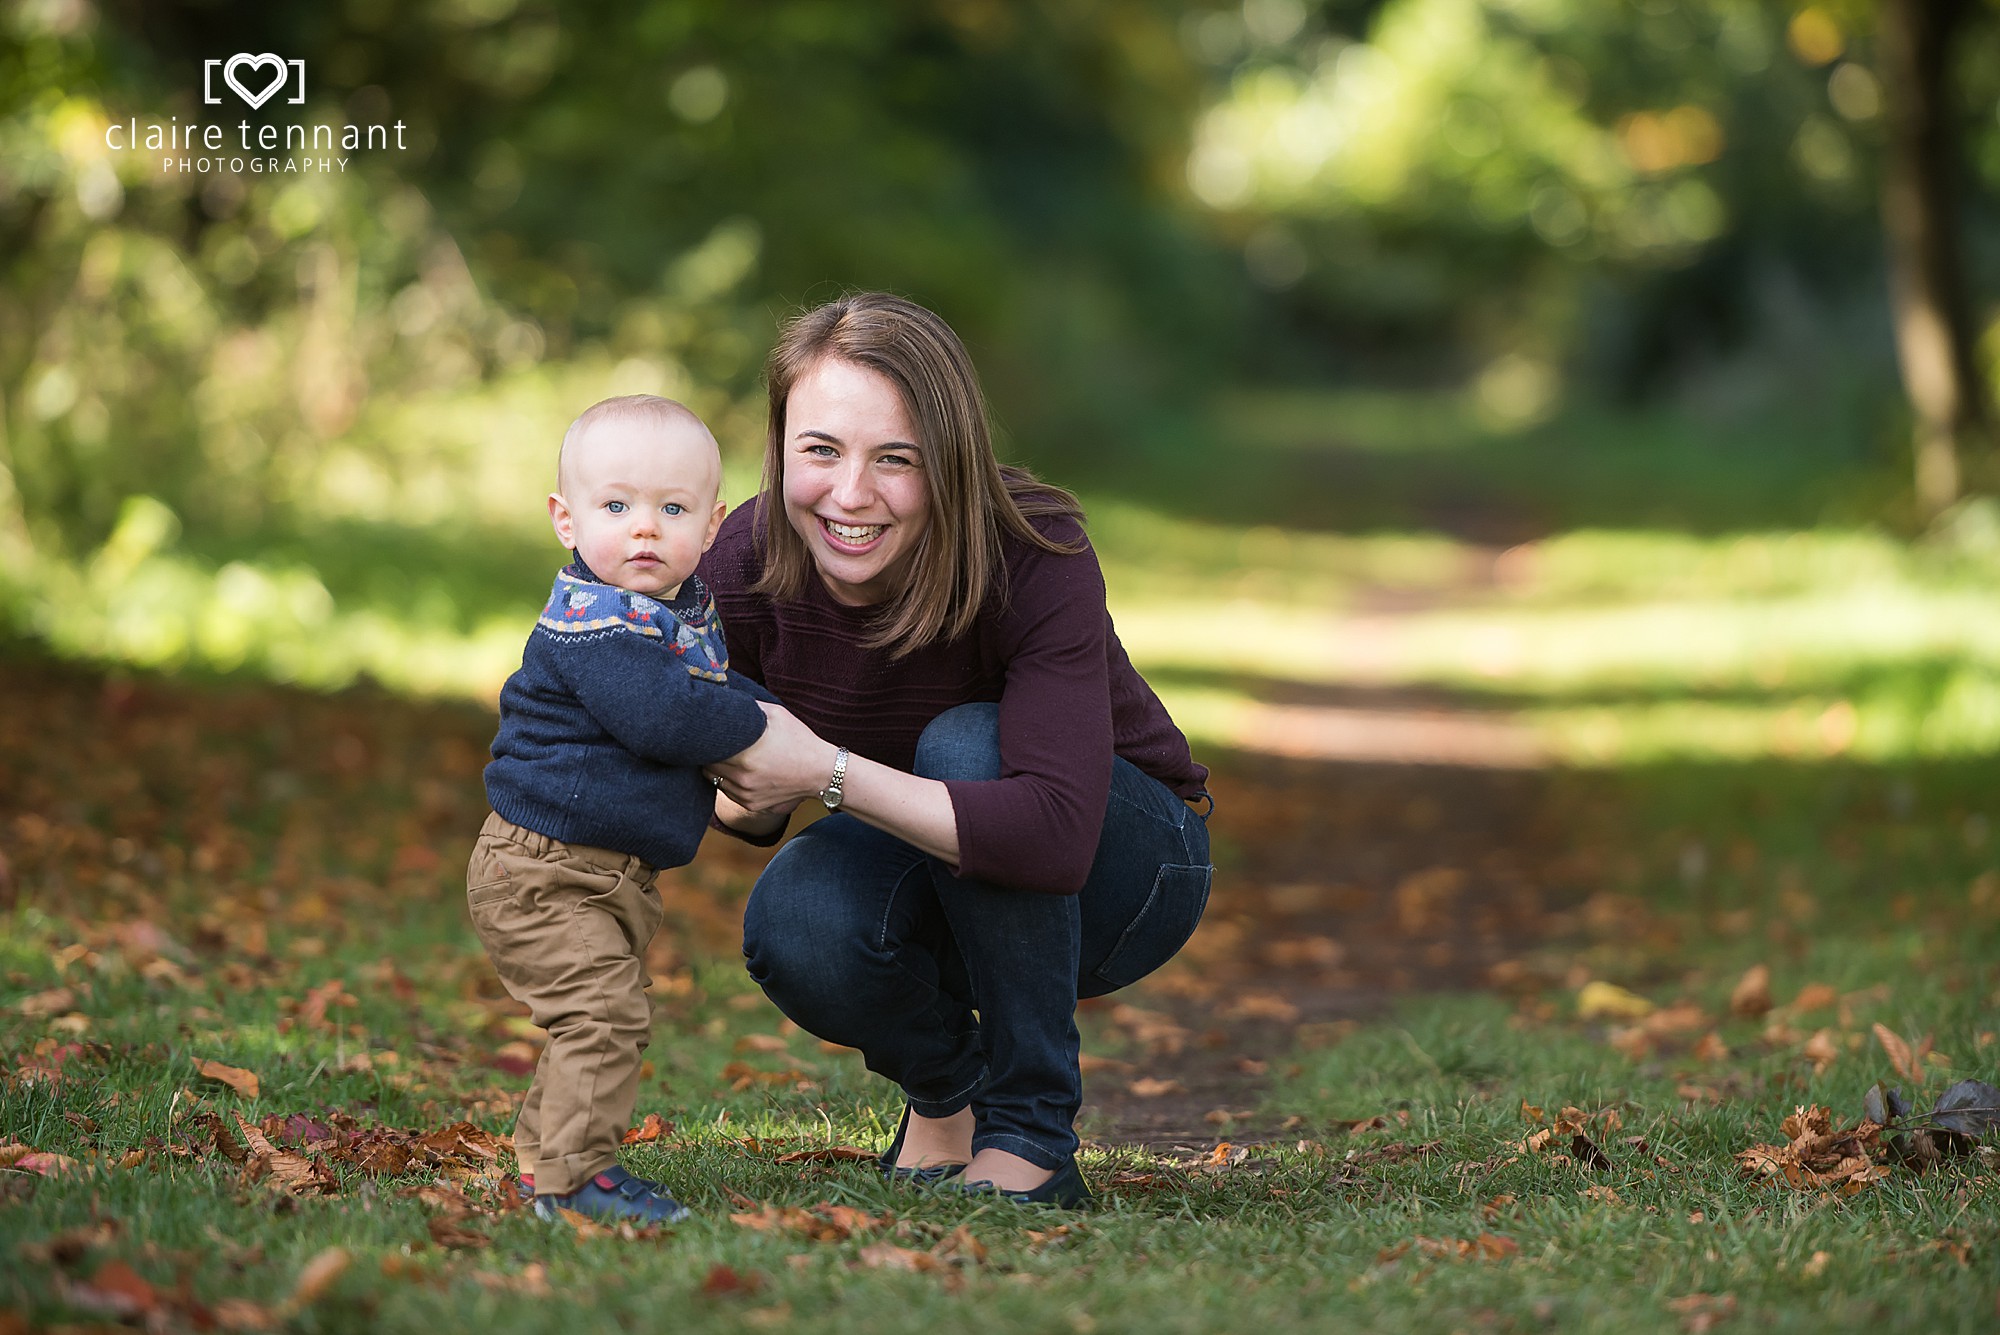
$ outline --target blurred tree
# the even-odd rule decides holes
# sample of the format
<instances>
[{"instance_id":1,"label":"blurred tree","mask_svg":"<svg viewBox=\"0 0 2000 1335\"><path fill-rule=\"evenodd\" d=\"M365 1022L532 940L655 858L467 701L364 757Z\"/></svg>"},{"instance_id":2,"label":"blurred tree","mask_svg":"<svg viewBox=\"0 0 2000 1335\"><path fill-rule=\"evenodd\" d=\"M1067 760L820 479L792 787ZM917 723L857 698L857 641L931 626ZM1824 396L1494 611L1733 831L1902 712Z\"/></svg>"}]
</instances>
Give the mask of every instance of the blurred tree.
<instances>
[{"instance_id":1,"label":"blurred tree","mask_svg":"<svg viewBox=\"0 0 2000 1335\"><path fill-rule=\"evenodd\" d=\"M1889 32L1876 52L1876 7L1864 0L1390 0L1377 4L1247 0L1201 19L1196 38L1227 87L1197 126L1188 184L1242 247L1247 268L1289 312L1291 340L1347 374L1466 384L1495 425L1529 423L1554 411L1568 391L1646 400L1684 393L1708 414L1820 419L1829 443L1866 437L1874 402L1895 391L1883 216L1897 253L1898 328L1926 323L1937 331L1919 411L1927 441L1977 430L1981 393L1970 353L1988 316L1971 304L2000 233L1990 201L2000 162L1991 98L2000 52L1992 24L1953 21L1898 70ZM1967 136L1986 174L1954 200L1948 182ZM1937 26L1943 0L1899 0L1882 14ZM1981 241L1955 270L1951 237L1969 225Z\"/></svg>"},{"instance_id":2,"label":"blurred tree","mask_svg":"<svg viewBox=\"0 0 2000 1335\"><path fill-rule=\"evenodd\" d=\"M1889 137L1883 175L1883 215L1890 263L1891 293L1902 378L1916 419L1913 446L1917 500L1928 516L1940 514L1959 498L1965 452L1988 453L1992 446L1991 391L1976 367L1971 288L1963 254L1959 178L1964 168L1952 63L1974 8L1969 0L1883 0L1879 15L1878 43L1885 84Z\"/></svg>"}]
</instances>

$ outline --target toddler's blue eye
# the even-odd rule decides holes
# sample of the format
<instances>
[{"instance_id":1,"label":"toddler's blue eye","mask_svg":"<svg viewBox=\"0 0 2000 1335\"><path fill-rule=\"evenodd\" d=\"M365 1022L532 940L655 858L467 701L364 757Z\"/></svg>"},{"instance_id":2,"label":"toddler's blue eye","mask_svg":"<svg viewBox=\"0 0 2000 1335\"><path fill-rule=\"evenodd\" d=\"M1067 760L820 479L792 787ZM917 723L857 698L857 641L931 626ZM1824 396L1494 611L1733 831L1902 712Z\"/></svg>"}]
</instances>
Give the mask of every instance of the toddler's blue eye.
<instances>
[{"instance_id":1,"label":"toddler's blue eye","mask_svg":"<svg viewBox=\"0 0 2000 1335\"><path fill-rule=\"evenodd\" d=\"M668 503L662 507L665 512L670 515L678 515L685 512L685 508L679 503Z\"/></svg>"},{"instance_id":2,"label":"toddler's blue eye","mask_svg":"<svg viewBox=\"0 0 2000 1335\"><path fill-rule=\"evenodd\" d=\"M611 513L616 514L623 513L626 508L625 502L620 501L610 501L606 503L606 509Z\"/></svg>"}]
</instances>

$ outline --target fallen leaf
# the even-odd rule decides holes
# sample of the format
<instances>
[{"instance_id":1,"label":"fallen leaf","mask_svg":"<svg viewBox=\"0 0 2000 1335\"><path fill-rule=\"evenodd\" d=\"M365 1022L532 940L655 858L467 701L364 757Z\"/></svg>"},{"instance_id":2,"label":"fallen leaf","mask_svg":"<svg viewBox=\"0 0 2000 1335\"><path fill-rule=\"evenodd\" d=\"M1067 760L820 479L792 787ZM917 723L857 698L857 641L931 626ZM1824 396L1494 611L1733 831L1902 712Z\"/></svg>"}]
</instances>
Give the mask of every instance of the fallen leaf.
<instances>
[{"instance_id":1,"label":"fallen leaf","mask_svg":"<svg viewBox=\"0 0 2000 1335\"><path fill-rule=\"evenodd\" d=\"M718 1263L710 1269L700 1287L700 1292L710 1298L755 1293L763 1287L763 1277L755 1272L740 1272L727 1265Z\"/></svg>"},{"instance_id":2,"label":"fallen leaf","mask_svg":"<svg viewBox=\"0 0 2000 1335\"><path fill-rule=\"evenodd\" d=\"M1833 1006L1839 999L1839 992L1828 984L1813 983L1804 986L1786 1008L1795 1014L1803 1014Z\"/></svg>"},{"instance_id":3,"label":"fallen leaf","mask_svg":"<svg viewBox=\"0 0 2000 1335\"><path fill-rule=\"evenodd\" d=\"M71 1305L123 1320L132 1320L145 1317L159 1305L159 1297L153 1286L121 1260L113 1259L105 1262L89 1280L64 1286L63 1297Z\"/></svg>"},{"instance_id":4,"label":"fallen leaf","mask_svg":"<svg viewBox=\"0 0 2000 1335\"><path fill-rule=\"evenodd\" d=\"M26 997L16 1004L15 1008L20 1015L31 1018L58 1014L72 1010L76 1003L76 995L72 988L59 987Z\"/></svg>"},{"instance_id":5,"label":"fallen leaf","mask_svg":"<svg viewBox=\"0 0 2000 1335\"><path fill-rule=\"evenodd\" d=\"M316 1254L302 1269L285 1306L289 1312L295 1312L318 1301L347 1269L351 1261L350 1253L341 1247L329 1247Z\"/></svg>"},{"instance_id":6,"label":"fallen leaf","mask_svg":"<svg viewBox=\"0 0 2000 1335\"><path fill-rule=\"evenodd\" d=\"M430 1218L427 1222L428 1231L433 1242L442 1247L453 1250L469 1250L482 1248L490 1244L491 1239L488 1235L462 1226L459 1216L444 1215Z\"/></svg>"},{"instance_id":7,"label":"fallen leaf","mask_svg":"<svg viewBox=\"0 0 2000 1335\"><path fill-rule=\"evenodd\" d=\"M1813 1063L1815 1074L1821 1073L1839 1057L1840 1049L1830 1029L1821 1028L1802 1047L1802 1055Z\"/></svg>"},{"instance_id":8,"label":"fallen leaf","mask_svg":"<svg viewBox=\"0 0 2000 1335\"><path fill-rule=\"evenodd\" d=\"M1718 1295L1698 1293L1667 1301L1668 1309L1681 1316L1683 1329L1690 1335L1702 1335L1736 1313L1737 1303L1733 1295L1723 1294Z\"/></svg>"},{"instance_id":9,"label":"fallen leaf","mask_svg":"<svg viewBox=\"0 0 2000 1335\"><path fill-rule=\"evenodd\" d=\"M1600 1147L1586 1135L1578 1131L1571 1139L1571 1153L1580 1165L1596 1170L1608 1170L1613 1166L1612 1162Z\"/></svg>"},{"instance_id":10,"label":"fallen leaf","mask_svg":"<svg viewBox=\"0 0 2000 1335\"><path fill-rule=\"evenodd\" d=\"M929 1253L884 1242L878 1242L862 1247L858 1254L859 1263L868 1268L917 1272L935 1270L940 1262Z\"/></svg>"},{"instance_id":11,"label":"fallen leaf","mask_svg":"<svg viewBox=\"0 0 2000 1335\"><path fill-rule=\"evenodd\" d=\"M1968 1079L1953 1085L1939 1098L1931 1117L1932 1125L1953 1136L1977 1140L1987 1132L2000 1127L2000 1088L1975 1080Z\"/></svg>"},{"instance_id":12,"label":"fallen leaf","mask_svg":"<svg viewBox=\"0 0 2000 1335\"><path fill-rule=\"evenodd\" d=\"M245 1299L232 1297L218 1300L211 1309L211 1314L218 1328L235 1331L258 1331L272 1329L284 1319L278 1311L264 1304Z\"/></svg>"},{"instance_id":13,"label":"fallen leaf","mask_svg":"<svg viewBox=\"0 0 2000 1335\"><path fill-rule=\"evenodd\" d=\"M789 1046L784 1038L768 1034L748 1034L737 1038L733 1050L739 1053L784 1054L789 1052Z\"/></svg>"},{"instance_id":14,"label":"fallen leaf","mask_svg":"<svg viewBox=\"0 0 2000 1335\"><path fill-rule=\"evenodd\" d=\"M658 1113L647 1113L639 1124L628 1129L624 1134L622 1140L623 1145L655 1141L673 1132L675 1124L665 1121Z\"/></svg>"},{"instance_id":15,"label":"fallen leaf","mask_svg":"<svg viewBox=\"0 0 2000 1335\"><path fill-rule=\"evenodd\" d=\"M331 1172L305 1155L277 1148L256 1126L251 1124L239 1113L233 1113L251 1153L245 1172L249 1180L258 1181L267 1176L295 1195L318 1194L336 1194L340 1187Z\"/></svg>"},{"instance_id":16,"label":"fallen leaf","mask_svg":"<svg viewBox=\"0 0 2000 1335\"><path fill-rule=\"evenodd\" d=\"M1829 1253L1823 1250L1816 1250L1808 1260L1800 1266L1800 1273L1805 1278L1812 1279L1817 1278L1826 1270L1831 1258Z\"/></svg>"},{"instance_id":17,"label":"fallen leaf","mask_svg":"<svg viewBox=\"0 0 2000 1335\"><path fill-rule=\"evenodd\" d=\"M1238 1019L1267 1020L1288 1024L1297 1021L1300 1013L1298 1006L1281 996L1272 993L1254 992L1242 995L1223 1011L1223 1019Z\"/></svg>"},{"instance_id":18,"label":"fallen leaf","mask_svg":"<svg viewBox=\"0 0 2000 1335\"><path fill-rule=\"evenodd\" d=\"M48 1178L74 1171L80 1166L72 1157L53 1152L30 1151L26 1154L15 1158L11 1166L18 1171L29 1172Z\"/></svg>"},{"instance_id":19,"label":"fallen leaf","mask_svg":"<svg viewBox=\"0 0 2000 1335\"><path fill-rule=\"evenodd\" d=\"M1767 965L1759 962L1746 971L1733 990L1730 999L1730 1011L1739 1017L1754 1019L1762 1016L1771 1010L1773 1005L1770 987L1770 971Z\"/></svg>"},{"instance_id":20,"label":"fallen leaf","mask_svg":"<svg viewBox=\"0 0 2000 1335\"><path fill-rule=\"evenodd\" d=\"M255 1099L259 1096L260 1088L259 1078L256 1074L246 1069L203 1058L195 1058L193 1064L196 1071L203 1078L223 1084L245 1098Z\"/></svg>"},{"instance_id":21,"label":"fallen leaf","mask_svg":"<svg viewBox=\"0 0 2000 1335\"><path fill-rule=\"evenodd\" d=\"M540 1262L531 1262L515 1274L503 1274L485 1271L475 1272L471 1278L489 1291L516 1293L533 1297L548 1297L554 1293L548 1281L546 1266Z\"/></svg>"},{"instance_id":22,"label":"fallen leaf","mask_svg":"<svg viewBox=\"0 0 2000 1335\"><path fill-rule=\"evenodd\" d=\"M931 1254L940 1261L970 1265L979 1265L985 1262L988 1249L967 1225L960 1225L935 1245L931 1250Z\"/></svg>"},{"instance_id":23,"label":"fallen leaf","mask_svg":"<svg viewBox=\"0 0 2000 1335\"><path fill-rule=\"evenodd\" d=\"M1923 1082L1921 1059L1904 1039L1877 1021L1872 1027L1874 1035L1886 1054L1897 1073L1913 1083L1920 1086Z\"/></svg>"},{"instance_id":24,"label":"fallen leaf","mask_svg":"<svg viewBox=\"0 0 2000 1335\"><path fill-rule=\"evenodd\" d=\"M1582 1019L1639 1019L1651 1014L1657 1008L1651 1001L1616 985L1600 980L1595 980L1585 984L1579 991L1577 1003L1578 1016Z\"/></svg>"},{"instance_id":25,"label":"fallen leaf","mask_svg":"<svg viewBox=\"0 0 2000 1335\"><path fill-rule=\"evenodd\" d=\"M1177 1080L1169 1078L1141 1077L1128 1084L1128 1090L1133 1096L1141 1098L1151 1098L1186 1092L1185 1087Z\"/></svg>"}]
</instances>

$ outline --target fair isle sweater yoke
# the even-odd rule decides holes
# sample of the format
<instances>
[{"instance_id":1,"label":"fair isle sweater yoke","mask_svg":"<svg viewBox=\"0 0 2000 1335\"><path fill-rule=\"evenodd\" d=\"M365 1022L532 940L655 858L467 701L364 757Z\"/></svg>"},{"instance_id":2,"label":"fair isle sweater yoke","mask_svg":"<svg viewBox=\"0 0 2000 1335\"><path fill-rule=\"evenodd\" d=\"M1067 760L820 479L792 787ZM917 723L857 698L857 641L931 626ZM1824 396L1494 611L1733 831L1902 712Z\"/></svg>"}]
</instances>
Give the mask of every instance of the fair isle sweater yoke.
<instances>
[{"instance_id":1,"label":"fair isle sweater yoke","mask_svg":"<svg viewBox=\"0 0 2000 1335\"><path fill-rule=\"evenodd\" d=\"M501 817L562 842L605 848L631 855L656 868L684 865L692 859L713 810L713 789L700 767L739 753L762 735L766 719L756 700L774 698L754 683L732 671L718 613L706 588L691 575L671 604L601 582L579 558L559 574L525 649L521 667L501 688L499 728L484 775L489 803Z\"/></svg>"}]
</instances>

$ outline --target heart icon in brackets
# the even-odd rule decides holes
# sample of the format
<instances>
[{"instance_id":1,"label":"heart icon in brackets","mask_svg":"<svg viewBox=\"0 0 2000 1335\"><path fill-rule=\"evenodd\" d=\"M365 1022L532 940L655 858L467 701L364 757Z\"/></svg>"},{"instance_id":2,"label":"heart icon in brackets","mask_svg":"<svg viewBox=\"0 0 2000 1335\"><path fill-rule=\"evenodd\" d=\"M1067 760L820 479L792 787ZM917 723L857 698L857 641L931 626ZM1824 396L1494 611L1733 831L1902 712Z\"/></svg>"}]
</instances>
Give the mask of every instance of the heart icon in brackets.
<instances>
[{"instance_id":1,"label":"heart icon in brackets","mask_svg":"<svg viewBox=\"0 0 2000 1335\"><path fill-rule=\"evenodd\" d=\"M260 108L286 84L288 76L287 62L281 57L270 52L256 55L238 54L230 58L223 70L224 81L254 109ZM268 68L273 71L270 82L260 90L254 92L239 79L239 69L260 70Z\"/></svg>"}]
</instances>

